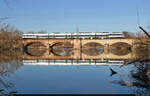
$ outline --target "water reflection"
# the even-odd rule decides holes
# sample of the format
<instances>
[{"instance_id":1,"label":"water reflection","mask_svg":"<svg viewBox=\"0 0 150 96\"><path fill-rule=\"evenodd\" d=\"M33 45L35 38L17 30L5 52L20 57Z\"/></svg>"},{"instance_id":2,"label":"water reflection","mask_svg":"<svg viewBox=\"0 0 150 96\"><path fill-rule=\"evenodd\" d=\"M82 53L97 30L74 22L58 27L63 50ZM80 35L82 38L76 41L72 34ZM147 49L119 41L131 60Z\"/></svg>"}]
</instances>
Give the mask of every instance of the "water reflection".
<instances>
[{"instance_id":1,"label":"water reflection","mask_svg":"<svg viewBox=\"0 0 150 96\"><path fill-rule=\"evenodd\" d=\"M82 52L87 55L91 56L95 56L99 55L103 53L103 48L86 48L88 49L83 49Z\"/></svg>"},{"instance_id":2,"label":"water reflection","mask_svg":"<svg viewBox=\"0 0 150 96\"><path fill-rule=\"evenodd\" d=\"M114 47L117 45L110 46L110 48L107 53L105 49L102 45L95 43L90 43L83 46L80 50L74 50L72 44L68 43L64 44L65 43L59 43L52 46L51 49L47 49L45 46L38 43L34 43L27 47L23 50L14 50L10 51L6 50L0 50L0 90L1 94L7 93L8 94L12 92L25 93L50 93L48 94L55 93L67 93L70 88L70 93L78 94L81 93L87 94L88 93L100 93L98 94L107 93L113 94L116 93L150 93L150 80L149 58L146 47L137 46L137 50L133 52L127 44L125 48L118 47ZM71 56L76 56L76 51L79 51L81 58L77 59L71 59L67 57ZM48 59L44 57L41 59L39 59L43 56L50 55L51 58ZM66 55L66 59L60 59L54 55L62 57ZM101 55L102 57L95 59L95 56L99 56ZM112 73L113 71L117 73L114 76ZM39 57L38 59L31 57ZM90 56L88 58L83 56ZM14 76L16 74L19 78ZM29 59L27 56L31 56ZM124 57L128 56L128 59ZM107 59L108 56L111 59ZM78 80L80 82L74 82ZM42 90L37 92L36 90ZM131 53L132 55L127 55ZM143 50L141 54L141 50Z\"/></svg>"},{"instance_id":3,"label":"water reflection","mask_svg":"<svg viewBox=\"0 0 150 96\"><path fill-rule=\"evenodd\" d=\"M90 56L96 56L102 54L104 51L104 46L101 45L101 44L93 42L89 42L91 43L88 43L84 45L83 44L82 51L83 53Z\"/></svg>"},{"instance_id":4,"label":"water reflection","mask_svg":"<svg viewBox=\"0 0 150 96\"><path fill-rule=\"evenodd\" d=\"M150 56L147 54L150 54L149 47L146 45L137 45L135 51L135 53L137 57L135 60L131 60L130 62L126 63L125 66L124 67L133 66L131 67L133 67L129 72L127 76L128 76L128 79L124 79L124 80L120 78L121 79L115 80L110 80L110 83L122 85L120 86L126 86L132 90L132 92L134 92L136 94L149 94L150 92L150 64L149 66L150 62ZM127 66L126 65L126 64L129 65Z\"/></svg>"},{"instance_id":5,"label":"water reflection","mask_svg":"<svg viewBox=\"0 0 150 96\"><path fill-rule=\"evenodd\" d=\"M23 67L22 58L22 52L19 50L15 50L7 51L9 50L4 50L2 51L1 49L0 56L0 92L1 96L3 94L7 94L16 93L17 91L15 87L15 84L9 80L9 77L14 74L16 70L18 70L22 65Z\"/></svg>"},{"instance_id":6,"label":"water reflection","mask_svg":"<svg viewBox=\"0 0 150 96\"><path fill-rule=\"evenodd\" d=\"M71 48L55 48L51 50L52 53L57 56L71 56L69 55L73 54L73 49Z\"/></svg>"},{"instance_id":7,"label":"water reflection","mask_svg":"<svg viewBox=\"0 0 150 96\"><path fill-rule=\"evenodd\" d=\"M127 86L128 88L132 88L132 91L137 94L149 94L150 90L150 83L149 68L149 64L148 64L145 62L142 63L136 62L136 64L134 64L134 68L131 69L128 75L128 78L130 79L124 79L124 80L120 78L121 79L115 80L110 80L109 82L114 84L118 84L122 86Z\"/></svg>"},{"instance_id":8,"label":"water reflection","mask_svg":"<svg viewBox=\"0 0 150 96\"><path fill-rule=\"evenodd\" d=\"M39 42L34 42L36 43L31 43L27 44L24 48L24 52L26 52L26 54L33 56L41 56L45 53L47 49L46 48L43 44Z\"/></svg>"},{"instance_id":9,"label":"water reflection","mask_svg":"<svg viewBox=\"0 0 150 96\"><path fill-rule=\"evenodd\" d=\"M47 65L53 65L51 66L55 65L55 66L59 65L63 65L70 66L74 65L83 66L81 65L85 66L83 65L90 66L94 65L97 66L105 66L103 65L107 66L111 65L115 66L119 66L124 64L125 63L124 60L83 60L85 61L81 60L23 60L23 64L26 65L44 65L42 66Z\"/></svg>"},{"instance_id":10,"label":"water reflection","mask_svg":"<svg viewBox=\"0 0 150 96\"><path fill-rule=\"evenodd\" d=\"M61 42L60 42L53 44L51 47L51 51L54 55L61 56L68 56L72 54L73 54L73 44L70 44L70 42L63 42L65 43Z\"/></svg>"},{"instance_id":11,"label":"water reflection","mask_svg":"<svg viewBox=\"0 0 150 96\"><path fill-rule=\"evenodd\" d=\"M116 55L120 55L120 56L129 54L132 50L131 49L131 45L127 44L128 43L118 42L120 43L116 43L112 45L111 44L110 51L110 52ZM121 45L121 46L120 47L120 45Z\"/></svg>"}]
</instances>

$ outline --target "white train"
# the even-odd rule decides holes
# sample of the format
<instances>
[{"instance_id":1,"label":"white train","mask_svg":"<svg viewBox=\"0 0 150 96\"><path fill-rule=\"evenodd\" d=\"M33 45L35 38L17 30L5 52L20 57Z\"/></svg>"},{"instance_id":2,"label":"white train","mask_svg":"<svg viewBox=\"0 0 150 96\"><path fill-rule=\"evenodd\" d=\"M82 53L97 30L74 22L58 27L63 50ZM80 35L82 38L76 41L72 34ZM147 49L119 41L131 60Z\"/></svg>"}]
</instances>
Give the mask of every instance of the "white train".
<instances>
[{"instance_id":1,"label":"white train","mask_svg":"<svg viewBox=\"0 0 150 96\"><path fill-rule=\"evenodd\" d=\"M53 33L47 34L49 33L45 34L32 34L34 33L30 34L25 33L27 34L23 34L23 37L21 38L123 38L124 36L123 32L77 32L79 33L75 32L77 33L71 32L73 33L70 32L69 34L68 32L64 33L60 33L56 32L58 33Z\"/></svg>"}]
</instances>

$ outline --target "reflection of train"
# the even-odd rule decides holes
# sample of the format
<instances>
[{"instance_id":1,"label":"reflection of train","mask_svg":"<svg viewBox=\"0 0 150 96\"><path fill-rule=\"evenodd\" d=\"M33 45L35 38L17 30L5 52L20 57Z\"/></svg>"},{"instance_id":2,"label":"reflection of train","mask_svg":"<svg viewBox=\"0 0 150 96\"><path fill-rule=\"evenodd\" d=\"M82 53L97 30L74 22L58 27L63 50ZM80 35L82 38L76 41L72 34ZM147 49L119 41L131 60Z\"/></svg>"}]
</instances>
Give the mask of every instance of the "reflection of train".
<instances>
[{"instance_id":1,"label":"reflection of train","mask_svg":"<svg viewBox=\"0 0 150 96\"><path fill-rule=\"evenodd\" d=\"M97 65L101 66L99 65L104 66L111 65L116 66L125 64L124 63L124 61L122 60L83 60L85 61L81 60L23 60L23 64L26 65Z\"/></svg>"},{"instance_id":2,"label":"reflection of train","mask_svg":"<svg viewBox=\"0 0 150 96\"><path fill-rule=\"evenodd\" d=\"M23 38L123 38L124 36L123 32L79 32L73 33L75 32L70 33L66 32L67 33L63 33L55 32L56 33L52 33L48 34L49 33L45 34L32 34L34 33L30 34L23 34Z\"/></svg>"}]
</instances>

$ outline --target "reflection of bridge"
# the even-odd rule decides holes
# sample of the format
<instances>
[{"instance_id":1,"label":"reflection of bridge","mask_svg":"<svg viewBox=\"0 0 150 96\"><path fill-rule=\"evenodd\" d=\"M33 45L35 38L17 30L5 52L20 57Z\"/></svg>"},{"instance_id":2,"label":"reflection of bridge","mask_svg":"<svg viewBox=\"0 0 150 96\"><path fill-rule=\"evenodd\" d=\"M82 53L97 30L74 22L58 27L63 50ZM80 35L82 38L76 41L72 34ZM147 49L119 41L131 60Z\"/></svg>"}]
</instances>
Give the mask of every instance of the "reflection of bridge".
<instances>
[{"instance_id":1,"label":"reflection of bridge","mask_svg":"<svg viewBox=\"0 0 150 96\"><path fill-rule=\"evenodd\" d=\"M105 65L105 66L110 65L115 65L115 66L119 65L123 65L124 63L124 61L123 60L115 61L117 60L113 61L115 60L111 61L113 60L83 60L85 61L81 60L23 60L23 64L26 65L81 65L79 66L84 65L86 66L91 65L102 65L100 66Z\"/></svg>"},{"instance_id":2,"label":"reflection of bridge","mask_svg":"<svg viewBox=\"0 0 150 96\"><path fill-rule=\"evenodd\" d=\"M37 42L42 44L47 47L48 50L41 56L31 56L27 54L24 54L24 58L27 59L133 59L134 57L133 52L133 48L132 46L134 42L134 39L90 39L92 40L88 39L24 39L23 42L24 47L27 47L33 44L33 43L37 43ZM53 54L49 51L51 47L55 45L56 44L58 43L71 43L69 44L73 45L73 54L72 54L68 56L57 56ZM89 44L91 43L96 43L101 45L104 49L104 53L94 56L92 56L85 54L82 52L81 53L81 49L82 49L84 45ZM131 51L132 52L124 55L116 55L108 51L109 49L113 47L113 45L116 45L114 44L125 44L130 46ZM121 45L117 45L119 46Z\"/></svg>"},{"instance_id":3,"label":"reflection of bridge","mask_svg":"<svg viewBox=\"0 0 150 96\"><path fill-rule=\"evenodd\" d=\"M113 53L105 54L104 53L96 56L90 56L83 53L79 53L81 52L78 50L74 50L74 53L76 54L72 54L68 56L57 56L51 53L49 54L48 50L45 54L44 52L44 55L40 56L31 56L24 53L23 57L25 58L23 59L30 59L34 60L39 59L53 59L58 60L59 59L63 60L68 59L118 59L116 60L125 59L134 59L134 55L131 53L130 53L126 55L121 56L112 54Z\"/></svg>"}]
</instances>

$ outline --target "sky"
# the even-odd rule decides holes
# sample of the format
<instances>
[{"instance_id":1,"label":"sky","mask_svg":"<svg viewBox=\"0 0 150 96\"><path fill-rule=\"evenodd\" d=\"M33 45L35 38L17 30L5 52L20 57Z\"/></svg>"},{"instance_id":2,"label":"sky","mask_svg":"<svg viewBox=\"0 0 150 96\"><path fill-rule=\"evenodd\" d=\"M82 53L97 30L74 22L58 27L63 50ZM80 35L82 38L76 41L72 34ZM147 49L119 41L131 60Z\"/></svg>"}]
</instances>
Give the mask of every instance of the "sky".
<instances>
[{"instance_id":1,"label":"sky","mask_svg":"<svg viewBox=\"0 0 150 96\"><path fill-rule=\"evenodd\" d=\"M7 23L14 27L18 28L24 32L28 32L32 31L36 32L38 31L45 30L50 33L51 32L76 32L77 27L80 31L85 32L117 32L124 31L135 32L139 31L138 27L137 12L137 8L139 11L140 25L147 29L148 24L149 26L150 24L150 0L6 0L4 3L4 0L0 0L0 18L4 17L8 17L9 19L3 21L3 23Z\"/></svg>"}]
</instances>

